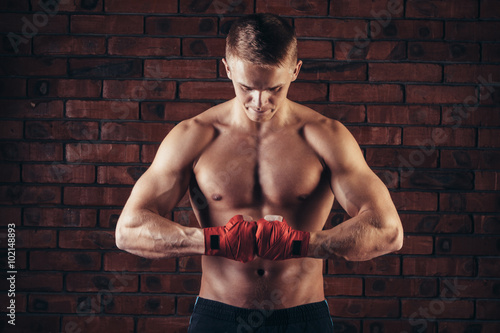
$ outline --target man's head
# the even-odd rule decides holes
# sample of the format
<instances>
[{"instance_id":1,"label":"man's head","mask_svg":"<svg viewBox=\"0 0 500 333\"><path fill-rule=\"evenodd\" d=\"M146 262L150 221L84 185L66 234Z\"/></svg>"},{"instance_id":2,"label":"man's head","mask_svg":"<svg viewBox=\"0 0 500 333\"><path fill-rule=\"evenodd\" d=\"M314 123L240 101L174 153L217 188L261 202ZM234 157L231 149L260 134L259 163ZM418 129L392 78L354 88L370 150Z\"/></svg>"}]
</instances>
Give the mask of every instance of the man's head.
<instances>
[{"instance_id":1,"label":"man's head","mask_svg":"<svg viewBox=\"0 0 500 333\"><path fill-rule=\"evenodd\" d=\"M237 99L250 119L257 122L270 120L281 107L286 104L286 98L291 82L297 78L302 62L297 60L297 42L293 28L284 20L276 15L268 14L253 14L244 17L234 22L227 37L226 48L226 59L223 60L228 76L233 82Z\"/></svg>"},{"instance_id":2,"label":"man's head","mask_svg":"<svg viewBox=\"0 0 500 333\"><path fill-rule=\"evenodd\" d=\"M287 21L278 16L270 14L253 14L241 18L233 23L226 39L226 59L236 57L256 65L267 66L286 66L289 61L296 64L297 58L297 42L294 29Z\"/></svg>"}]
</instances>

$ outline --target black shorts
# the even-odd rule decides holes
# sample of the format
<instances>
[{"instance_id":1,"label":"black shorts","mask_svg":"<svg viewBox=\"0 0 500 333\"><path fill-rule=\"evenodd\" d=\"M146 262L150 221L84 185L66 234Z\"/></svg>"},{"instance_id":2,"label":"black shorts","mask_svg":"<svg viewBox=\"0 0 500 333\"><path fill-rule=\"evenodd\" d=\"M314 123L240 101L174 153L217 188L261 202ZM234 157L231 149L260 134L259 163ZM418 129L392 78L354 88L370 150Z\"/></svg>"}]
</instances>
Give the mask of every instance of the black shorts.
<instances>
[{"instance_id":1,"label":"black shorts","mask_svg":"<svg viewBox=\"0 0 500 333\"><path fill-rule=\"evenodd\" d=\"M307 304L291 308L274 310L270 309L248 309L231 306L223 303L198 297L195 304L188 331L188 333L196 333L200 332L207 333L265 333L270 332L290 333L294 332L301 333L307 332L316 333L329 333L333 332L333 325L326 300L321 302Z\"/></svg>"}]
</instances>

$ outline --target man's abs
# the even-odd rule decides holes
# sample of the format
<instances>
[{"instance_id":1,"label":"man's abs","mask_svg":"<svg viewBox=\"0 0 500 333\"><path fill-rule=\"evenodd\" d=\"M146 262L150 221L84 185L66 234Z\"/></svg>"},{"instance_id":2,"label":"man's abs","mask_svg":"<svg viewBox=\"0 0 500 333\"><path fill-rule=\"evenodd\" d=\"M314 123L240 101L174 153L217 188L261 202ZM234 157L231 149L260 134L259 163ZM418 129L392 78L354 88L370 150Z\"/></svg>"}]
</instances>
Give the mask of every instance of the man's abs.
<instances>
[{"instance_id":1,"label":"man's abs","mask_svg":"<svg viewBox=\"0 0 500 333\"><path fill-rule=\"evenodd\" d=\"M259 258L245 264L220 257L209 257L203 256L202 261L203 276L200 292L201 297L244 308L252 308L281 309L324 300L322 268L323 270L323 260L307 258L278 261L270 261Z\"/></svg>"}]
</instances>

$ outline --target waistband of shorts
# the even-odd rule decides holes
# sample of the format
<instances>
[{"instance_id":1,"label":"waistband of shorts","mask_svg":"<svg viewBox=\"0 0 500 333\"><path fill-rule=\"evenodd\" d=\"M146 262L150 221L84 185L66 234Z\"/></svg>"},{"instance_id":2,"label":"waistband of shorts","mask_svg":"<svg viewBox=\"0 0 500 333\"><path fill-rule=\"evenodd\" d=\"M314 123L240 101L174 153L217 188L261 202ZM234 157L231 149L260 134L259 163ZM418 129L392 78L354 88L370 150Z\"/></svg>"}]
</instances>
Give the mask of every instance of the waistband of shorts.
<instances>
[{"instance_id":1,"label":"waistband of shorts","mask_svg":"<svg viewBox=\"0 0 500 333\"><path fill-rule=\"evenodd\" d=\"M231 322L247 323L250 322L259 323L259 326L267 326L287 324L317 320L326 318L330 318L329 308L326 300L319 302L306 304L290 308L280 309L273 309L272 307L263 305L261 309L250 309L237 307L216 301L211 300L198 297L194 308L193 313L204 315L220 320Z\"/></svg>"}]
</instances>

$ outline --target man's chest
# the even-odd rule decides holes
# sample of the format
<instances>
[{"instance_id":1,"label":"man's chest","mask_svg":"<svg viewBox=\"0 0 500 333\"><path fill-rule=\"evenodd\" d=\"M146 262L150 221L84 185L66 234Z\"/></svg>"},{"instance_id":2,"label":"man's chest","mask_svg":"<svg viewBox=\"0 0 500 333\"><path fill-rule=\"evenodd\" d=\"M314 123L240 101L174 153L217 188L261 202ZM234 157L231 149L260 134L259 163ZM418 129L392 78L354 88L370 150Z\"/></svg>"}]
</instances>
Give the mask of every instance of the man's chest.
<instances>
[{"instance_id":1,"label":"man's chest","mask_svg":"<svg viewBox=\"0 0 500 333\"><path fill-rule=\"evenodd\" d=\"M197 162L194 170L198 186L209 202L223 201L233 207L244 206L256 206L268 204L277 205L291 204L304 200L320 186L324 169L319 157L299 135L275 135L262 140L238 135L221 134L201 155Z\"/></svg>"}]
</instances>

